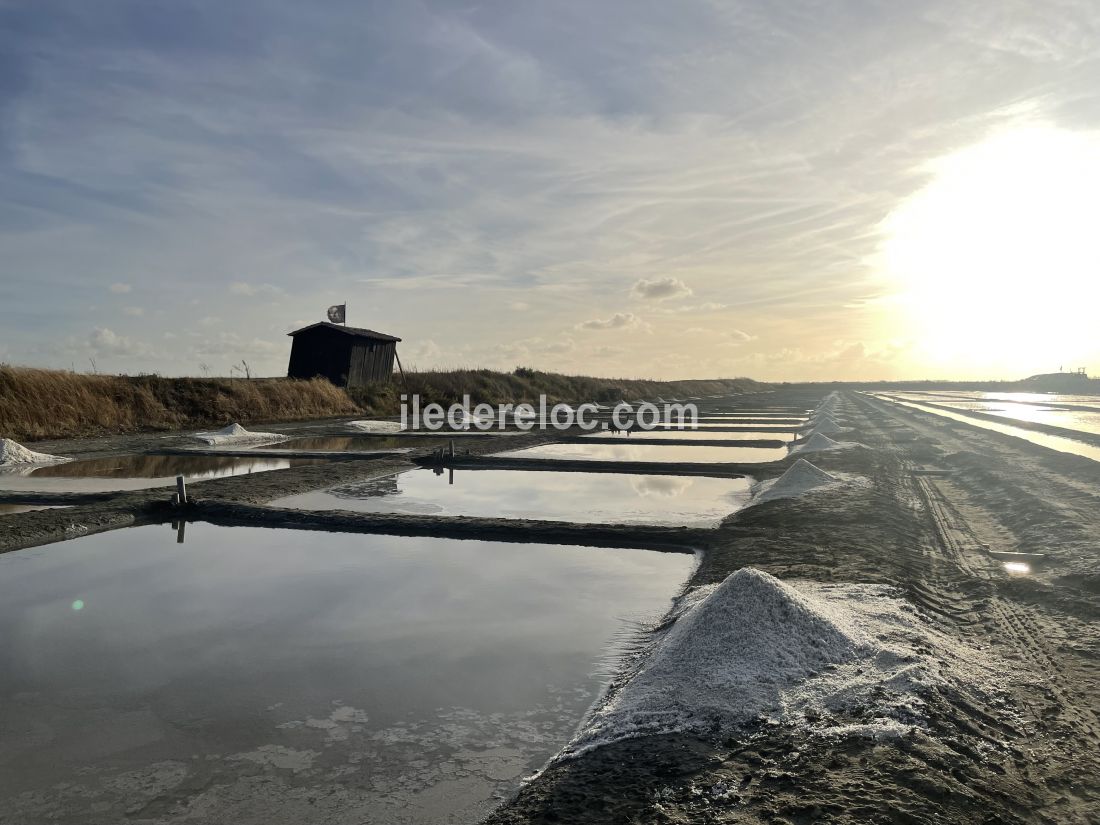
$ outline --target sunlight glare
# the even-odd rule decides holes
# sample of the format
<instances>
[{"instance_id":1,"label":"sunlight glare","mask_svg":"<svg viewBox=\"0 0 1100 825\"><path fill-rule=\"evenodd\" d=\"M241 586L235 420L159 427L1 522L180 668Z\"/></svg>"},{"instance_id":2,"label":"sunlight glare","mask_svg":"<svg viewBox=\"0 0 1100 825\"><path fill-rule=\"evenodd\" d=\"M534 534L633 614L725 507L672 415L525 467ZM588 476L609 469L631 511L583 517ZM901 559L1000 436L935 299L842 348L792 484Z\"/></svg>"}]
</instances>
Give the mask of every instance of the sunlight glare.
<instances>
[{"instance_id":1,"label":"sunlight glare","mask_svg":"<svg viewBox=\"0 0 1100 825\"><path fill-rule=\"evenodd\" d=\"M1001 132L976 145L927 164L933 180L898 206L883 223L882 264L896 288L908 331L934 362L961 362L973 368L1005 370L1015 375L1081 365L1095 352L1094 320L1100 305L1100 234L1095 223L1100 211L1100 135L1036 126Z\"/></svg>"}]
</instances>

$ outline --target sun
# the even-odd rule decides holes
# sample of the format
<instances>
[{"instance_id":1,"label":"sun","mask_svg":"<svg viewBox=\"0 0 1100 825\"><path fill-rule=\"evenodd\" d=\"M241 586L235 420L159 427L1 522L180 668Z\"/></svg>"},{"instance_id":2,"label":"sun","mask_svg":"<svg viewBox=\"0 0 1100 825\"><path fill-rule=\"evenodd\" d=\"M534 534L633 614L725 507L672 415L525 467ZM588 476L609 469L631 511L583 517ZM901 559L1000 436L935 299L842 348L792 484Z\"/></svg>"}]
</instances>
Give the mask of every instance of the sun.
<instances>
[{"instance_id":1,"label":"sun","mask_svg":"<svg viewBox=\"0 0 1100 825\"><path fill-rule=\"evenodd\" d=\"M893 286L901 322L926 362L977 377L984 370L1010 375L1056 369L1061 364L1080 366L1100 348L1096 332L1100 298L1100 135L1031 125L1000 132L977 144L926 165L931 181L897 207L881 225L880 264Z\"/></svg>"}]
</instances>

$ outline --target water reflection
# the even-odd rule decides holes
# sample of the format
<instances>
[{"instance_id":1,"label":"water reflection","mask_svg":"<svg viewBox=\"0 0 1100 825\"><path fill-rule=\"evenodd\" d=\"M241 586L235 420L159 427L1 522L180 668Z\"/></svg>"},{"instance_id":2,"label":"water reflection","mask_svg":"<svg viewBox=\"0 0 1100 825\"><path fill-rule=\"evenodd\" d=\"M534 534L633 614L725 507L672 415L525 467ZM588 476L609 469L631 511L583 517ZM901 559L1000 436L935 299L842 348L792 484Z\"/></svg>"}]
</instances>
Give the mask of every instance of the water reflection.
<instances>
[{"instance_id":1,"label":"water reflection","mask_svg":"<svg viewBox=\"0 0 1100 825\"><path fill-rule=\"evenodd\" d=\"M743 506L749 497L750 479L720 479L674 476L507 470L450 471L444 476L425 469L280 499L272 502L273 506L307 509L346 509L364 512L384 512L555 520L598 523L635 523L715 526L724 517Z\"/></svg>"},{"instance_id":2,"label":"water reflection","mask_svg":"<svg viewBox=\"0 0 1100 825\"><path fill-rule=\"evenodd\" d=\"M548 444L519 450L496 453L499 457L572 460L628 461L672 463L757 463L781 460L787 455L786 448L727 447L694 445L613 444L566 443L562 444Z\"/></svg>"},{"instance_id":3,"label":"water reflection","mask_svg":"<svg viewBox=\"0 0 1100 825\"><path fill-rule=\"evenodd\" d=\"M22 504L0 503L0 516L5 515L49 509L54 509L59 505L42 505Z\"/></svg>"},{"instance_id":4,"label":"water reflection","mask_svg":"<svg viewBox=\"0 0 1100 825\"><path fill-rule=\"evenodd\" d=\"M318 436L297 438L262 448L269 449L311 451L367 451L411 448L422 449L437 447L447 443L445 438L434 439L418 437L406 438L378 435L380 436Z\"/></svg>"},{"instance_id":5,"label":"water reflection","mask_svg":"<svg viewBox=\"0 0 1100 825\"><path fill-rule=\"evenodd\" d=\"M687 441L698 440L742 441L755 440L776 440L788 442L794 440L794 433L778 431L732 432L700 430L665 429L664 430L630 431L598 431L582 436L586 438L601 437L612 437L631 441L659 439Z\"/></svg>"},{"instance_id":6,"label":"water reflection","mask_svg":"<svg viewBox=\"0 0 1100 825\"><path fill-rule=\"evenodd\" d=\"M890 395L871 393L877 397L889 402L919 410L971 426L1013 436L1056 451L1074 454L1100 462L1100 448L1069 437L1056 436L1009 425L972 417L960 412L954 412L938 407L915 401L907 401Z\"/></svg>"},{"instance_id":7,"label":"water reflection","mask_svg":"<svg viewBox=\"0 0 1100 825\"><path fill-rule=\"evenodd\" d=\"M232 822L474 822L565 742L604 683L593 667L609 653L626 617L660 614L690 571L693 557L644 551L216 527L196 522L183 549L164 527L132 528L0 557L0 822L120 822L139 814L142 819Z\"/></svg>"},{"instance_id":8,"label":"water reflection","mask_svg":"<svg viewBox=\"0 0 1100 825\"><path fill-rule=\"evenodd\" d=\"M174 477L181 474L193 481L281 469L309 463L320 463L323 459L293 459L202 455L192 456L170 455L126 455L114 457L79 460L36 468L30 467L19 473L0 473L0 489L31 491L56 491L89 492L148 488L174 483Z\"/></svg>"}]
</instances>

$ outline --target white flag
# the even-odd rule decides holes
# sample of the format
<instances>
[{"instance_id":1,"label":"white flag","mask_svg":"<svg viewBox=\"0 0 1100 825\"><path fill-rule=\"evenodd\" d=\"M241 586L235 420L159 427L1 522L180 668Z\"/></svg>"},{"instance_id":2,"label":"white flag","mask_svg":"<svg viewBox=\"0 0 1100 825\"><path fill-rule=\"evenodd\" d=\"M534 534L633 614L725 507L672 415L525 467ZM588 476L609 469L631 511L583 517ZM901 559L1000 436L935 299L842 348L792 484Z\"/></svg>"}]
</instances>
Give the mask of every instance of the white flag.
<instances>
[{"instance_id":1,"label":"white flag","mask_svg":"<svg viewBox=\"0 0 1100 825\"><path fill-rule=\"evenodd\" d=\"M341 305L335 305L328 308L327 313L328 320L333 323L346 323L346 304Z\"/></svg>"}]
</instances>

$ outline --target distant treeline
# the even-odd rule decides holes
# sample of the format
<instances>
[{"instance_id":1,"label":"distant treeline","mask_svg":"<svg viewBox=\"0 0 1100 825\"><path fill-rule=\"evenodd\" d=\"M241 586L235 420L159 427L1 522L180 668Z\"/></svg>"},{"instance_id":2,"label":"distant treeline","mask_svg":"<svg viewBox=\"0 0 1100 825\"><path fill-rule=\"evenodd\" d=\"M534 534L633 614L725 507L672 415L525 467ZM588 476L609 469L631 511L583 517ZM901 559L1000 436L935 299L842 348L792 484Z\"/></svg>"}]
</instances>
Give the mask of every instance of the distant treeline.
<instances>
[{"instance_id":1,"label":"distant treeline","mask_svg":"<svg viewBox=\"0 0 1100 825\"><path fill-rule=\"evenodd\" d=\"M169 378L152 375L113 376L0 365L0 436L20 441L213 427L238 422L245 425L352 415L397 415L400 411L400 395L406 391L420 394L422 403L452 404L469 394L473 404L536 403L543 393L551 403L566 402L635 400L639 398L700 396L763 390L770 386L747 379L698 380L665 382L568 376L522 368L509 373L480 369L407 373L407 384L400 378L347 392L320 378L306 381L281 378Z\"/></svg>"}]
</instances>

